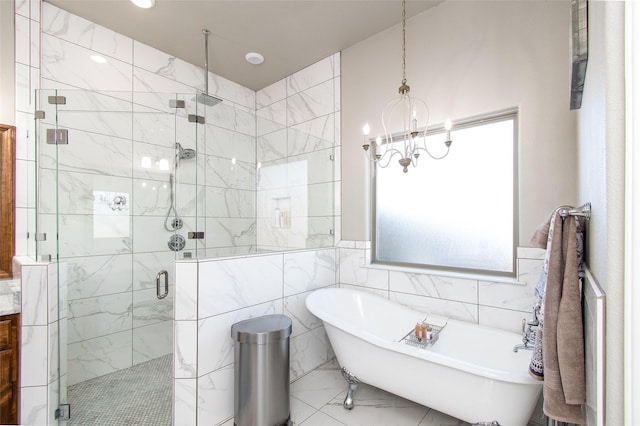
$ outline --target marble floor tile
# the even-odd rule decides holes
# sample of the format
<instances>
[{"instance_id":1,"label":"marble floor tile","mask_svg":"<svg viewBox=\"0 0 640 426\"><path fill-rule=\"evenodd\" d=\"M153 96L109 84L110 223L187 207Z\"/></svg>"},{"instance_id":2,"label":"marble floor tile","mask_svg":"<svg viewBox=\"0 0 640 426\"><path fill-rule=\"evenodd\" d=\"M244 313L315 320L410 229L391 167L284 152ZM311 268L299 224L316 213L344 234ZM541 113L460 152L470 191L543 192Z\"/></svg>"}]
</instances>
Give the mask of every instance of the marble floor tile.
<instances>
[{"instance_id":1,"label":"marble floor tile","mask_svg":"<svg viewBox=\"0 0 640 426\"><path fill-rule=\"evenodd\" d=\"M469 424L461 420L451 417L447 415L434 410L430 410L427 414L417 426L469 426Z\"/></svg>"},{"instance_id":2,"label":"marble floor tile","mask_svg":"<svg viewBox=\"0 0 640 426\"><path fill-rule=\"evenodd\" d=\"M307 420L300 424L300 426L345 426L345 424L319 411L314 414Z\"/></svg>"},{"instance_id":3,"label":"marble floor tile","mask_svg":"<svg viewBox=\"0 0 640 426\"><path fill-rule=\"evenodd\" d=\"M292 396L313 407L319 409L339 395L345 393L347 389L347 384L342 375L335 362L330 362L302 377L291 384L290 392Z\"/></svg>"},{"instance_id":4,"label":"marble floor tile","mask_svg":"<svg viewBox=\"0 0 640 426\"><path fill-rule=\"evenodd\" d=\"M300 424L306 420L318 410L311 406L292 396L290 399L290 413L292 422L296 425Z\"/></svg>"},{"instance_id":5,"label":"marble floor tile","mask_svg":"<svg viewBox=\"0 0 640 426\"><path fill-rule=\"evenodd\" d=\"M322 412L343 423L350 426L361 426L370 425L383 426L418 425L430 410L428 408L369 385L360 383L355 393L355 406L351 411L343 408L343 403L345 392L342 392L322 408Z\"/></svg>"},{"instance_id":6,"label":"marble floor tile","mask_svg":"<svg viewBox=\"0 0 640 426\"><path fill-rule=\"evenodd\" d=\"M346 392L346 383L342 377L338 363L334 359L299 379L291 384L291 418L295 426L417 426L470 426L470 424L442 413L366 384L360 383L355 394L355 406L353 410L345 410L342 405Z\"/></svg>"},{"instance_id":7,"label":"marble floor tile","mask_svg":"<svg viewBox=\"0 0 640 426\"><path fill-rule=\"evenodd\" d=\"M292 426L471 426L470 424L361 382L355 394L355 406L352 411L344 409L342 405L347 389L346 383L342 377L338 364L334 359L293 382L290 388L290 405ZM220 426L233 426L233 419L231 419ZM537 423L530 422L528 426L541 426Z\"/></svg>"}]
</instances>

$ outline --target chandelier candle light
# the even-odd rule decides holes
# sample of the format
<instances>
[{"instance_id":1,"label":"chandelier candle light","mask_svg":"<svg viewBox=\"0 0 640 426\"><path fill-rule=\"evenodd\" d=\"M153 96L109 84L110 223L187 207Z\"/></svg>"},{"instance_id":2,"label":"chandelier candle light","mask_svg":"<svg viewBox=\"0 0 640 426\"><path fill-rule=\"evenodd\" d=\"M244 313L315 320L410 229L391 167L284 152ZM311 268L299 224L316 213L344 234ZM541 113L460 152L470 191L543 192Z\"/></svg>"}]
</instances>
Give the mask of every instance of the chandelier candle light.
<instances>
[{"instance_id":1,"label":"chandelier candle light","mask_svg":"<svg viewBox=\"0 0 640 426\"><path fill-rule=\"evenodd\" d=\"M434 156L428 149L426 143L427 129L429 118L429 109L426 103L418 98L412 98L409 93L410 89L406 77L405 31L406 25L406 0L402 0L402 80L399 90L400 96L387 103L382 114L382 124L384 132L384 137L377 136L375 143L371 146L369 138L370 128L367 122L363 128L364 138L363 148L370 160L384 168L388 166L391 160L396 154L400 155L399 163L403 168L403 172L408 172L408 165L417 166L418 161L421 151L425 152L432 158L438 160L447 156L452 142L450 137L451 121L447 120L445 124L445 139L446 152L440 156ZM396 127L402 122L402 132L393 134L388 130ZM402 142L402 149L395 148L393 144Z\"/></svg>"}]
</instances>

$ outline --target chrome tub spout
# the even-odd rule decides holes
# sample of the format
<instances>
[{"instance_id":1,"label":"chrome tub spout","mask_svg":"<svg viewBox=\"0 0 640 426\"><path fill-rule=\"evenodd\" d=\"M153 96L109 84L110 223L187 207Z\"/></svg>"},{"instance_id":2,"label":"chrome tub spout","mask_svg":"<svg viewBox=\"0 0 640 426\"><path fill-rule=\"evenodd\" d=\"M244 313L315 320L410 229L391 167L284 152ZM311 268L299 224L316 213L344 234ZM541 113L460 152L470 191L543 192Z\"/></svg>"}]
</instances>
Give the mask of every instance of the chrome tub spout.
<instances>
[{"instance_id":1,"label":"chrome tub spout","mask_svg":"<svg viewBox=\"0 0 640 426\"><path fill-rule=\"evenodd\" d=\"M533 319L528 321L525 319L522 320L522 331L523 335L521 344L516 344L513 349L514 352L518 352L519 349L523 349L532 350L535 345L537 337L537 328L540 324L539 315L541 308L540 304L536 304L533 309Z\"/></svg>"}]
</instances>

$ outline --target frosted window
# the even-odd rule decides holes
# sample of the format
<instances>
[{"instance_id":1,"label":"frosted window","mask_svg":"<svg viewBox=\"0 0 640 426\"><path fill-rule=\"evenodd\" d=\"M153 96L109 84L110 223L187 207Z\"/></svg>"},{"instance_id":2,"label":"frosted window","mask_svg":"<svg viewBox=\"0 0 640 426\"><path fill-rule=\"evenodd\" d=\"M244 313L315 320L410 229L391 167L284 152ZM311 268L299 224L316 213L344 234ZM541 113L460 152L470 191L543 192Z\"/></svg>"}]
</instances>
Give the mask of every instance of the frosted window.
<instances>
[{"instance_id":1,"label":"frosted window","mask_svg":"<svg viewBox=\"0 0 640 426\"><path fill-rule=\"evenodd\" d=\"M379 262L496 272L507 275L514 275L514 197L515 177L514 156L516 115L512 114L489 122L479 122L450 133L453 144L449 155L444 159L435 161L422 153L417 167L410 167L408 173L403 173L395 158L387 168L376 167L375 185L374 242L375 261ZM444 133L428 135L427 145L436 155L444 140Z\"/></svg>"}]
</instances>

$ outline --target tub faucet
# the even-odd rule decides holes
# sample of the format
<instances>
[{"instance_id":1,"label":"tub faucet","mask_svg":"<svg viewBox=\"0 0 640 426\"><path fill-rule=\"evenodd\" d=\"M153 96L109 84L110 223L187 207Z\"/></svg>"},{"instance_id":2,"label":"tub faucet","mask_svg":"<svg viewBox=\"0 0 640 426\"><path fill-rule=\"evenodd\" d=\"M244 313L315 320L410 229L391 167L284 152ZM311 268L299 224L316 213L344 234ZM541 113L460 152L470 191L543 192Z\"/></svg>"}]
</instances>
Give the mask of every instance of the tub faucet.
<instances>
[{"instance_id":1,"label":"tub faucet","mask_svg":"<svg viewBox=\"0 0 640 426\"><path fill-rule=\"evenodd\" d=\"M523 334L522 341L523 343L515 345L513 349L514 352L518 352L519 349L523 349L532 350L535 345L537 337L537 328L540 324L539 315L541 308L539 303L534 306L533 311L533 318L528 321L525 319L522 320L522 330Z\"/></svg>"}]
</instances>

